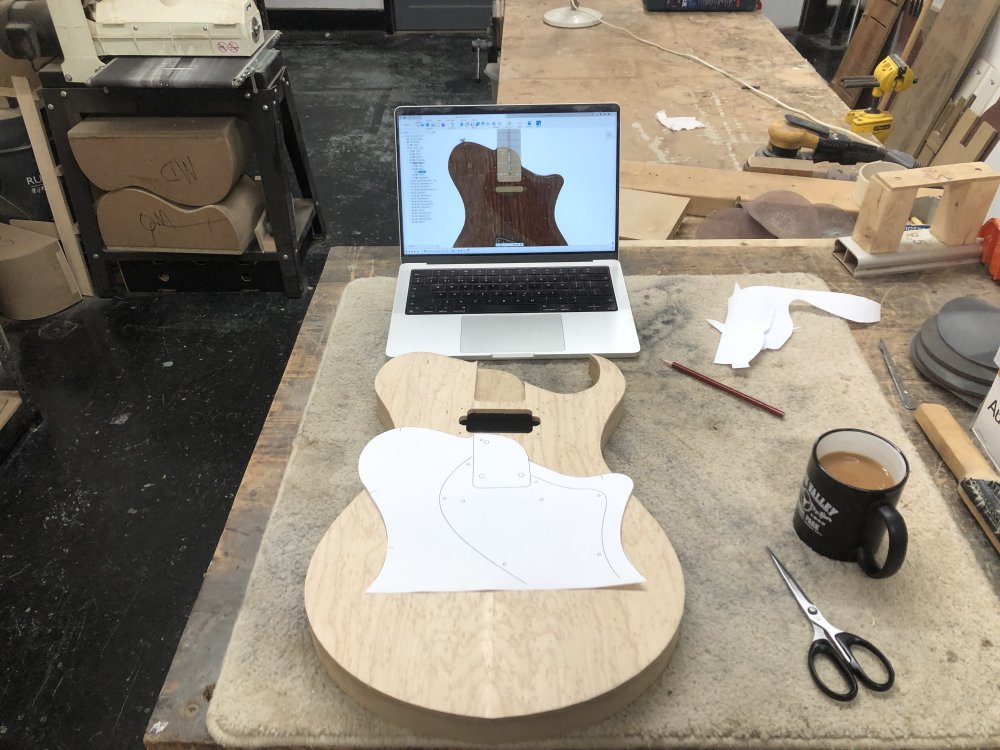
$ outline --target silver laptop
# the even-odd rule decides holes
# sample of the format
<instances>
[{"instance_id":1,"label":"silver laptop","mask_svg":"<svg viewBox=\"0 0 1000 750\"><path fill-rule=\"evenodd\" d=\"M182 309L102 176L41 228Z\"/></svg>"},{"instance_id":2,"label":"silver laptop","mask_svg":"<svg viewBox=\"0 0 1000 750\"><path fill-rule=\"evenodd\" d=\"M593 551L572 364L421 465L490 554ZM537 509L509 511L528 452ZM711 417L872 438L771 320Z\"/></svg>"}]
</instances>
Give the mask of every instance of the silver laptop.
<instances>
[{"instance_id":1,"label":"silver laptop","mask_svg":"<svg viewBox=\"0 0 1000 750\"><path fill-rule=\"evenodd\" d=\"M399 107L395 114L401 259L386 352L391 357L417 350L471 359L556 358L588 355L633 356L639 353L639 342L618 258L619 107L614 104Z\"/></svg>"}]
</instances>

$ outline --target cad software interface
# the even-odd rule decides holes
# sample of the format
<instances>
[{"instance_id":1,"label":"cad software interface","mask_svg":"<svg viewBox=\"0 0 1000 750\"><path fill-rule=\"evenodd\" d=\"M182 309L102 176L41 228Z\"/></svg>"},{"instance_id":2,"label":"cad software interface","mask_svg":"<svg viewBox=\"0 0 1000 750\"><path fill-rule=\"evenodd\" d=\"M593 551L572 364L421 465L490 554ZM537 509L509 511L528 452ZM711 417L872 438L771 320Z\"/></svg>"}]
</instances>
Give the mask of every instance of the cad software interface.
<instances>
[{"instance_id":1,"label":"cad software interface","mask_svg":"<svg viewBox=\"0 0 1000 750\"><path fill-rule=\"evenodd\" d=\"M542 253L597 253L614 251L617 231L618 116L617 112L575 112L470 114L466 113L399 114L397 137L401 231L404 256Z\"/></svg>"}]
</instances>

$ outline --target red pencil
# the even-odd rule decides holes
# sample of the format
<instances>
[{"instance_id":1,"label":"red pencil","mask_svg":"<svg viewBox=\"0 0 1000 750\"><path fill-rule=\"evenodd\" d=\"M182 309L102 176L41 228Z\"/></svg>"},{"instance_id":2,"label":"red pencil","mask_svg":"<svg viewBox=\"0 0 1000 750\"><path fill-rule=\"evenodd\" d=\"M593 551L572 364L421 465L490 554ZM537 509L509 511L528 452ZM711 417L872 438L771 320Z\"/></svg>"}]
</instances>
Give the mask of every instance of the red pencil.
<instances>
[{"instance_id":1,"label":"red pencil","mask_svg":"<svg viewBox=\"0 0 1000 750\"><path fill-rule=\"evenodd\" d=\"M778 417L784 417L784 411L731 387L687 367L677 362L662 360L665 364L678 371L715 388L747 402Z\"/></svg>"}]
</instances>

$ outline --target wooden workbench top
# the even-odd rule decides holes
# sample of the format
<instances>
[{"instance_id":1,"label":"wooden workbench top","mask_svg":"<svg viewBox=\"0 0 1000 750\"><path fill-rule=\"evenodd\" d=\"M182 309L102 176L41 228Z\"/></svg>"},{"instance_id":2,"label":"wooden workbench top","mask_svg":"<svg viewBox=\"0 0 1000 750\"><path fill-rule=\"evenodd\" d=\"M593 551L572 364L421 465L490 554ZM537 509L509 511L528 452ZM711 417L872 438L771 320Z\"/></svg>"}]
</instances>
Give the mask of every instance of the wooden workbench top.
<instances>
[{"instance_id":1,"label":"wooden workbench top","mask_svg":"<svg viewBox=\"0 0 1000 750\"><path fill-rule=\"evenodd\" d=\"M740 170L747 157L767 141L767 123L784 115L783 110L706 67L642 43L607 25L569 30L547 26L542 19L543 13L558 2L538 3L528 0L506 0L502 38L498 101L504 103L613 101L622 107L622 159L638 161L652 161ZM641 0L597 0L585 4L604 13L604 20L669 49L695 55L746 80L750 84L837 126L848 108L763 13L653 13L644 11ZM705 124L706 128L675 133L664 128L654 117L662 109L670 116L693 116Z\"/></svg>"},{"instance_id":2,"label":"wooden workbench top","mask_svg":"<svg viewBox=\"0 0 1000 750\"><path fill-rule=\"evenodd\" d=\"M396 275L399 249L387 247L333 247L235 502L144 737L147 747L165 750L217 748L205 727L205 714L267 519L270 514L312 386L338 302L347 282L359 276ZM901 407L876 346L882 338L893 353L913 396L919 401L944 403L960 421L969 422L974 410L917 375L905 353L908 341L921 323L949 298L968 294L997 295L996 285L977 264L904 275L855 280L832 255L832 241L757 240L627 243L622 252L622 264L627 275L670 274L741 274L794 271L813 273L826 280L832 290L864 295L883 303L883 319L877 326L851 326L860 348L945 498L953 498L952 515L1000 592L1000 560L957 495L955 479L922 434L911 413Z\"/></svg>"}]
</instances>

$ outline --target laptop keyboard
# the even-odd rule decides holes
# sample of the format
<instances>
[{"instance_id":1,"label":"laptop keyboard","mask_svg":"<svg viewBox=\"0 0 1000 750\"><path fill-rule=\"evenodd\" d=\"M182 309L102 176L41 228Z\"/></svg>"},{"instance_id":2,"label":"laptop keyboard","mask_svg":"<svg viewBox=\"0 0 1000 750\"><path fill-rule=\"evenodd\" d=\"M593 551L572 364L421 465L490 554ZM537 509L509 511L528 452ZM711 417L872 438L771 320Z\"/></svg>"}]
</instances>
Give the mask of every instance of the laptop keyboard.
<instances>
[{"instance_id":1,"label":"laptop keyboard","mask_svg":"<svg viewBox=\"0 0 1000 750\"><path fill-rule=\"evenodd\" d=\"M411 271L405 310L405 314L579 312L584 311L616 311L617 307L609 266L561 267L450 268L416 269Z\"/></svg>"}]
</instances>

